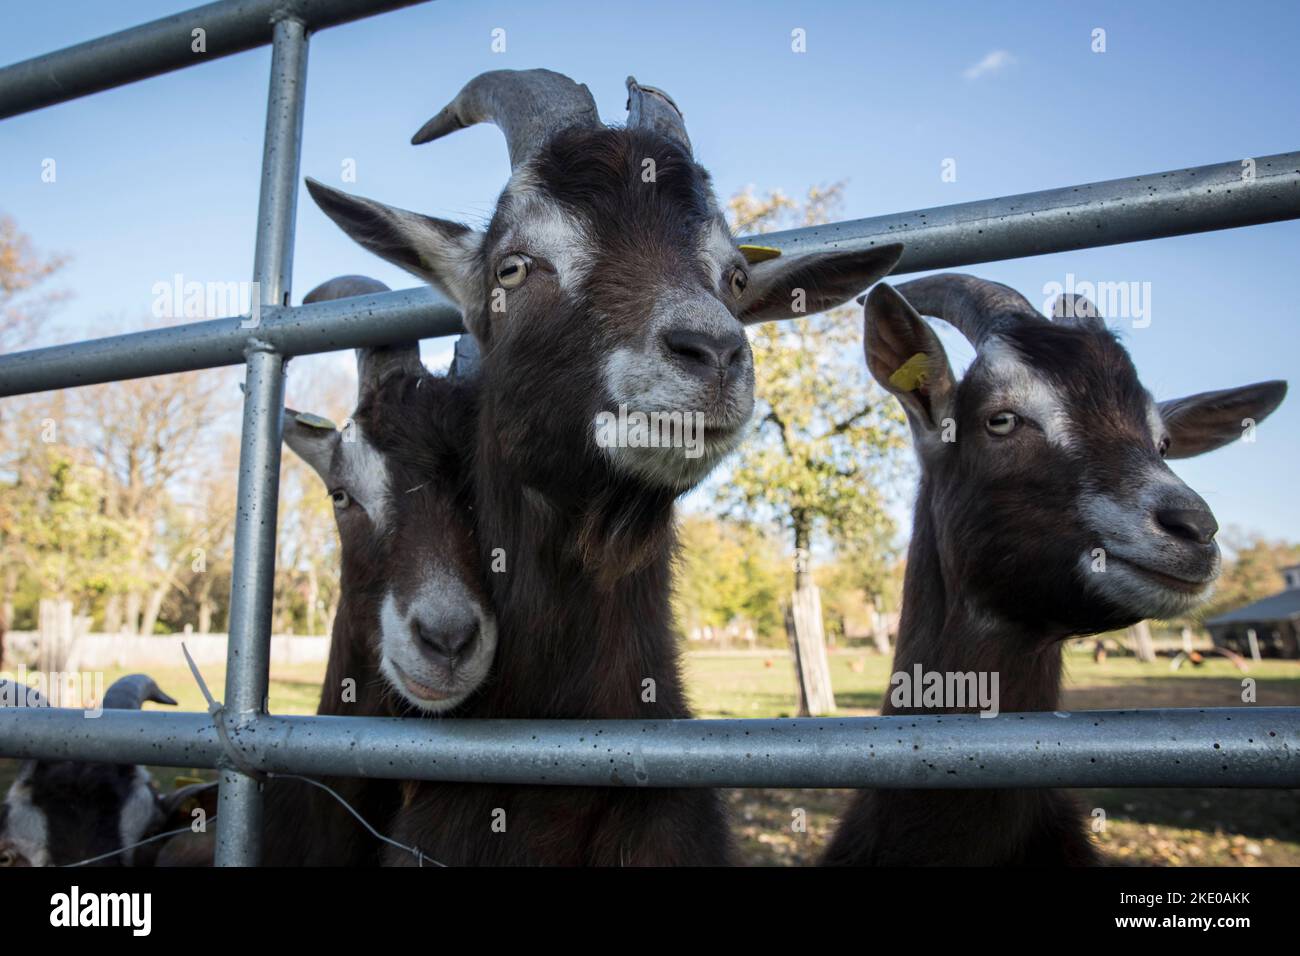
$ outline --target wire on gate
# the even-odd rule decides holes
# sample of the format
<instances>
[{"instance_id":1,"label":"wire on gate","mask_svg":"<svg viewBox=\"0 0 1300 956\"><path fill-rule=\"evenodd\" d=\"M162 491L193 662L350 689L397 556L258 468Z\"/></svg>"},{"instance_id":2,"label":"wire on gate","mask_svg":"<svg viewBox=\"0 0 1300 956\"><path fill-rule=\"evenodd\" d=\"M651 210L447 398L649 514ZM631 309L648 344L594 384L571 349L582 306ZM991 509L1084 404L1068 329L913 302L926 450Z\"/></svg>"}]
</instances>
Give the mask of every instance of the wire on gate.
<instances>
[{"instance_id":1,"label":"wire on gate","mask_svg":"<svg viewBox=\"0 0 1300 956\"><path fill-rule=\"evenodd\" d=\"M226 757L238 771L260 782L264 782L267 776L260 770L248 763L230 738L226 724L224 703L215 700L183 641L181 647L192 674L208 704L208 710L218 735L218 740Z\"/></svg>"},{"instance_id":2,"label":"wire on gate","mask_svg":"<svg viewBox=\"0 0 1300 956\"><path fill-rule=\"evenodd\" d=\"M262 771L248 764L229 737L224 718L224 704L215 700L183 640L181 647L192 674L208 703L208 713L212 716L223 751L239 772L263 782L268 778L295 779L322 789L347 810L372 836L381 841L413 855L421 868L426 861L442 868L446 865L429 856L417 847L405 845L382 834L374 827L342 796L323 782L297 774Z\"/></svg>"},{"instance_id":3,"label":"wire on gate","mask_svg":"<svg viewBox=\"0 0 1300 956\"><path fill-rule=\"evenodd\" d=\"M440 868L447 866L424 853L417 847L405 845L380 833L354 808L341 795L324 783L302 775L285 773L267 772L271 778L298 780L322 789L343 806L372 836L381 841L411 854L415 857L419 866L423 867L425 860Z\"/></svg>"},{"instance_id":4,"label":"wire on gate","mask_svg":"<svg viewBox=\"0 0 1300 956\"><path fill-rule=\"evenodd\" d=\"M84 866L125 853L147 844L193 831L192 826L187 826L153 835L118 849L76 862L61 865L66 868L72 868ZM207 818L206 823L211 823L218 818L214 813L211 817Z\"/></svg>"}]
</instances>

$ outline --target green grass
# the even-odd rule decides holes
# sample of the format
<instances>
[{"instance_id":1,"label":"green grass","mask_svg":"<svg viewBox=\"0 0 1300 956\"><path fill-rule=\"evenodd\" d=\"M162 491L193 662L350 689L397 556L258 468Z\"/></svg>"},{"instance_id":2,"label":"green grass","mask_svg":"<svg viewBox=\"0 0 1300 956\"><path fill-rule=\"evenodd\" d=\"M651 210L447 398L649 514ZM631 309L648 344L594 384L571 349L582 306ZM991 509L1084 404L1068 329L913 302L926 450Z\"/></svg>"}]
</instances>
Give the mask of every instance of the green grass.
<instances>
[{"instance_id":1,"label":"green grass","mask_svg":"<svg viewBox=\"0 0 1300 956\"><path fill-rule=\"evenodd\" d=\"M1104 809L1108 826L1096 841L1111 863L1148 865L1300 865L1300 791L1185 789L1151 790L1098 789L1077 792L1085 807ZM1227 660L1210 658L1202 667L1170 671L1167 659L1150 664L1115 656L1098 665L1085 653L1070 653L1067 662L1063 707L1074 710L1149 707L1242 706L1242 677L1255 680L1258 705L1300 705L1300 661L1266 661L1252 665L1245 676ZM814 863L850 794L845 790L734 790L726 792L744 863L788 865ZM775 651L766 655L689 654L685 674L697 715L705 717L788 717L796 712L796 689L789 655ZM852 715L877 714L889 681L890 660L868 651L835 650L829 658L839 713ZM315 712L324 665L273 668L270 689L271 711L290 715ZM206 705L187 668L150 669L161 686L186 710L201 711ZM177 776L211 778L211 772L169 768L151 768L161 787L170 788ZM224 668L204 666L204 677L218 699L224 697ZM14 761L0 760L0 791L7 788L17 767ZM807 814L807 832L796 832L790 827L795 809ZM106 685L123 672L106 673Z\"/></svg>"}]
</instances>

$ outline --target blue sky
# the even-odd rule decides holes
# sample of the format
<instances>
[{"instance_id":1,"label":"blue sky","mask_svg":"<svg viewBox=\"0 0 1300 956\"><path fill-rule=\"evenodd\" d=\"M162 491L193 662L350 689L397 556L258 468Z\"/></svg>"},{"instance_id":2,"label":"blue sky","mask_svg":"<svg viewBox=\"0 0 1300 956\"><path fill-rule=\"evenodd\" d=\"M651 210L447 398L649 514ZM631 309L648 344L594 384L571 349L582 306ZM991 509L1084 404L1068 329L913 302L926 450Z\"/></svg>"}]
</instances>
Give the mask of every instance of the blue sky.
<instances>
[{"instance_id":1,"label":"blue sky","mask_svg":"<svg viewBox=\"0 0 1300 956\"><path fill-rule=\"evenodd\" d=\"M409 136L471 76L484 69L548 66L588 83L606 120L622 119L626 74L669 90L685 110L696 152L725 196L747 185L799 193L811 184L847 180L845 216L851 218L1300 149L1300 71L1294 51L1300 5L1263 2L1225 14L1222 4L928 3L471 3L437 2L324 32L312 39L302 172L347 189L428 213L477 221L486 216L509 171L499 132L473 128L432 146L410 147ZM250 278L269 50L262 49L0 122L0 212L13 216L42 248L71 256L59 284L74 294L38 343L48 344L142 326L148 320L154 284L181 272L189 280L225 282ZM1018 287L1037 303L1045 284L1066 279L1150 283L1151 324L1124 334L1146 384L1161 397L1291 375L1300 366L1294 286L1300 223L1290 223L976 266L970 271ZM1257 439L1177 467L1211 504L1221 523L1300 540L1299 394L1261 428ZM0 63L13 62L192 6L184 0L51 0L6 6ZM363 252L325 219L302 192L298 220L295 301L316 282L340 272L366 271L398 287L413 281ZM309 375L314 363L351 361L340 357L295 361L297 375ZM490 52L492 29L506 30L506 53ZM790 50L794 28L806 30L807 53ZM41 182L42 160L57 161L57 181ZM1091 52L1093 28L1106 30L1106 52ZM356 183L339 181L344 160L356 161ZM942 181L941 163L956 159L956 182Z\"/></svg>"}]
</instances>

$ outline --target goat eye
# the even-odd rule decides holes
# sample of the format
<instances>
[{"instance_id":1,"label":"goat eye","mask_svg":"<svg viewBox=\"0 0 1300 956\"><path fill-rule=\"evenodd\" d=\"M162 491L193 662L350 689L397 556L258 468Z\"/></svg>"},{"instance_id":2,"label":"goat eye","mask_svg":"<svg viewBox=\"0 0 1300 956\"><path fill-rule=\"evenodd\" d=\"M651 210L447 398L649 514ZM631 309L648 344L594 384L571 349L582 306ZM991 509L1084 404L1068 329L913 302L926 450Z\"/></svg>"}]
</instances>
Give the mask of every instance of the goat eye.
<instances>
[{"instance_id":1,"label":"goat eye","mask_svg":"<svg viewBox=\"0 0 1300 956\"><path fill-rule=\"evenodd\" d=\"M743 269L736 268L732 270L730 281L730 285L732 293L737 298L741 296L747 287L748 282L748 278Z\"/></svg>"},{"instance_id":2,"label":"goat eye","mask_svg":"<svg viewBox=\"0 0 1300 956\"><path fill-rule=\"evenodd\" d=\"M348 493L342 489L337 489L331 492L330 496L335 508L339 510L346 509L351 503L351 499Z\"/></svg>"},{"instance_id":3,"label":"goat eye","mask_svg":"<svg viewBox=\"0 0 1300 956\"><path fill-rule=\"evenodd\" d=\"M1158 449L1161 459L1166 457L1170 447L1170 438L1166 436L1167 437L1162 438L1159 444Z\"/></svg>"},{"instance_id":4,"label":"goat eye","mask_svg":"<svg viewBox=\"0 0 1300 956\"><path fill-rule=\"evenodd\" d=\"M525 281L531 266L531 260L526 256L518 254L511 254L502 259L497 268L496 276L499 286L510 290L518 287Z\"/></svg>"},{"instance_id":5,"label":"goat eye","mask_svg":"<svg viewBox=\"0 0 1300 956\"><path fill-rule=\"evenodd\" d=\"M1019 417L1010 411L1001 411L989 417L986 423L987 430L993 434L1002 436L1010 434L1019 424Z\"/></svg>"}]
</instances>

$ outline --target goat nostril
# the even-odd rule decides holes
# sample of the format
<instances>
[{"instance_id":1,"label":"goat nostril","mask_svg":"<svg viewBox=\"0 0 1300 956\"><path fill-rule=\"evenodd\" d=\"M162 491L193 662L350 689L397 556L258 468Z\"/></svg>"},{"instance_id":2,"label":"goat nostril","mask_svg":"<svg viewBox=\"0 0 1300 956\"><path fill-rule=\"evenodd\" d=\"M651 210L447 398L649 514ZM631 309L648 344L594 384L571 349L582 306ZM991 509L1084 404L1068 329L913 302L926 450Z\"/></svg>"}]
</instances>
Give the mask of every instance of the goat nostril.
<instances>
[{"instance_id":1,"label":"goat nostril","mask_svg":"<svg viewBox=\"0 0 1300 956\"><path fill-rule=\"evenodd\" d=\"M726 372L744 347L744 337L735 333L719 336L688 330L672 330L664 334L664 342L671 353L683 362L706 367L709 372Z\"/></svg>"},{"instance_id":2,"label":"goat nostril","mask_svg":"<svg viewBox=\"0 0 1300 956\"><path fill-rule=\"evenodd\" d=\"M470 649L478 635L478 624L475 619L464 622L435 626L429 626L416 622L412 626L417 641L425 653L449 660L465 655Z\"/></svg>"},{"instance_id":3,"label":"goat nostril","mask_svg":"<svg viewBox=\"0 0 1300 956\"><path fill-rule=\"evenodd\" d=\"M458 627L448 628L444 633L443 643L447 650L449 656L464 656L474 644L478 634L478 623L475 619L462 624Z\"/></svg>"},{"instance_id":4,"label":"goat nostril","mask_svg":"<svg viewBox=\"0 0 1300 956\"><path fill-rule=\"evenodd\" d=\"M1206 509L1193 509L1165 508L1157 511L1155 516L1158 523L1166 532L1176 537L1203 545L1211 543L1218 530L1218 524L1212 513Z\"/></svg>"}]
</instances>

